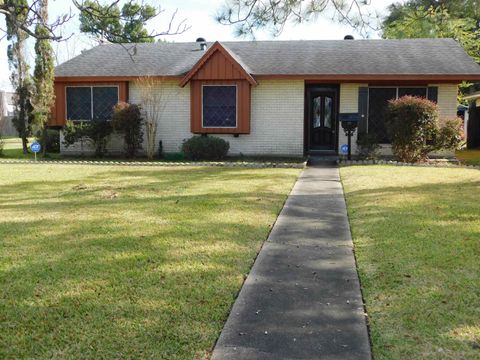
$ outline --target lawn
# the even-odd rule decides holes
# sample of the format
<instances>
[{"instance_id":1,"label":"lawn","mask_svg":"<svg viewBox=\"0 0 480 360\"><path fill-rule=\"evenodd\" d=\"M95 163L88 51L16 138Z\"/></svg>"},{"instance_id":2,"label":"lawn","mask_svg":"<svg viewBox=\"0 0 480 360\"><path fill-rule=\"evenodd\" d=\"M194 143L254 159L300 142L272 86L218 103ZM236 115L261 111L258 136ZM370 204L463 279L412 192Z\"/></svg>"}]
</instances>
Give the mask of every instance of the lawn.
<instances>
[{"instance_id":1,"label":"lawn","mask_svg":"<svg viewBox=\"0 0 480 360\"><path fill-rule=\"evenodd\" d=\"M361 281L368 314L375 359L480 359L480 171L473 169L422 168L377 166L342 167L341 174L344 186Z\"/></svg>"},{"instance_id":2,"label":"lawn","mask_svg":"<svg viewBox=\"0 0 480 360\"><path fill-rule=\"evenodd\" d=\"M468 165L480 165L480 149L469 149L467 150L461 150L456 152L456 155L459 160L464 163Z\"/></svg>"},{"instance_id":3,"label":"lawn","mask_svg":"<svg viewBox=\"0 0 480 360\"><path fill-rule=\"evenodd\" d=\"M238 291L257 254L300 171L295 169L187 168L168 168L65 165L0 165L0 358L69 358L106 358L206 359L221 330Z\"/></svg>"}]
</instances>

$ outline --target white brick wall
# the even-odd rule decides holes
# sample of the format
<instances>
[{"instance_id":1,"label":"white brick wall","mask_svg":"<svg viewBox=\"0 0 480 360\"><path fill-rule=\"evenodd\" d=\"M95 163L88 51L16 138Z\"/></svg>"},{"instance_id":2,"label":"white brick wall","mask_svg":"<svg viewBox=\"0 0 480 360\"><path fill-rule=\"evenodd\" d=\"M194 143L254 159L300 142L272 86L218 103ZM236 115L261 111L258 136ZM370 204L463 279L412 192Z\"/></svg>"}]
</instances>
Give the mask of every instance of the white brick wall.
<instances>
[{"instance_id":1,"label":"white brick wall","mask_svg":"<svg viewBox=\"0 0 480 360\"><path fill-rule=\"evenodd\" d=\"M304 81L261 81L258 86L252 88L251 111L251 132L247 135L240 135L236 138L232 135L214 135L226 139L230 144L230 154L261 155L279 155L302 156L303 152ZM188 85L184 88L180 88L177 82L164 83L164 93L167 100L165 109L159 125L157 139L162 141L165 152L178 152L183 140L189 138L193 135L190 131L190 89ZM138 83L130 83L130 101L134 103L140 102L140 91Z\"/></svg>"}]
</instances>

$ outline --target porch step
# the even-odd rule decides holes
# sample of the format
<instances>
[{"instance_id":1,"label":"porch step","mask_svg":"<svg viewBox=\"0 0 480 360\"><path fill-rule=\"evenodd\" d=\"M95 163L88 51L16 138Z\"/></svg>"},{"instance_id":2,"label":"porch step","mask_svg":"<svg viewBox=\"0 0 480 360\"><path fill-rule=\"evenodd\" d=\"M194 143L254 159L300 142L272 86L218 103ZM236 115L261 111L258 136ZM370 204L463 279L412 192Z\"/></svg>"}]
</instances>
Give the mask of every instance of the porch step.
<instances>
[{"instance_id":1,"label":"porch step","mask_svg":"<svg viewBox=\"0 0 480 360\"><path fill-rule=\"evenodd\" d=\"M307 161L307 165L311 166L311 165L332 164L336 163L339 159L339 155L333 154L335 155L309 155Z\"/></svg>"}]
</instances>

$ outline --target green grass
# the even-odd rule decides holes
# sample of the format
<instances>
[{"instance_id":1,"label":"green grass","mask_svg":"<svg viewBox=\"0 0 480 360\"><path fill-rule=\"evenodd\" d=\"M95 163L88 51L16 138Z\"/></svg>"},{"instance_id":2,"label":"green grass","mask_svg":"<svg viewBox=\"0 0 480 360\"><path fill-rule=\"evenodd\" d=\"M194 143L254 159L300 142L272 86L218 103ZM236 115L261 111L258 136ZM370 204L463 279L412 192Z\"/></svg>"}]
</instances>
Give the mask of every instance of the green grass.
<instances>
[{"instance_id":1,"label":"green grass","mask_svg":"<svg viewBox=\"0 0 480 360\"><path fill-rule=\"evenodd\" d=\"M5 159L24 159L31 160L35 158L34 154L30 152L28 154L24 154L23 152L21 139L17 137L3 137L2 139L4 143L3 151L1 152L0 159L4 158ZM60 154L56 154L52 153L47 155L47 159L57 159L61 157ZM27 140L29 145L36 140L33 138ZM43 154L37 154L37 159L43 159Z\"/></svg>"},{"instance_id":2,"label":"green grass","mask_svg":"<svg viewBox=\"0 0 480 360\"><path fill-rule=\"evenodd\" d=\"M468 150L461 150L456 152L456 155L459 160L464 163L468 165L480 165L480 149L470 149Z\"/></svg>"},{"instance_id":3,"label":"green grass","mask_svg":"<svg viewBox=\"0 0 480 360\"><path fill-rule=\"evenodd\" d=\"M346 196L361 281L371 328L371 335L375 359L480 359L480 171L468 169L421 168L374 166L342 167L341 174Z\"/></svg>"},{"instance_id":4,"label":"green grass","mask_svg":"<svg viewBox=\"0 0 480 360\"><path fill-rule=\"evenodd\" d=\"M183 168L120 167L63 165L0 165L0 359L105 358L205 359L220 332L238 291L300 170L293 169Z\"/></svg>"}]
</instances>

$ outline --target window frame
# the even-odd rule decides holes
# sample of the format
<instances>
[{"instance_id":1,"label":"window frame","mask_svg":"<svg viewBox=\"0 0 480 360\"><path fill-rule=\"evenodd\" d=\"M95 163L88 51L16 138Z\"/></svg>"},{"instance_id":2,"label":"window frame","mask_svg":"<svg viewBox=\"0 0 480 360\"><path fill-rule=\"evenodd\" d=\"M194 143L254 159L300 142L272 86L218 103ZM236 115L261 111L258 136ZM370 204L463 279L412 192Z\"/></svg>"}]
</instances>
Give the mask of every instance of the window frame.
<instances>
[{"instance_id":1,"label":"window frame","mask_svg":"<svg viewBox=\"0 0 480 360\"><path fill-rule=\"evenodd\" d=\"M70 120L73 121L78 122L89 121L93 121L93 108L94 110L93 101L93 88L98 87L105 87L116 88L117 90L117 104L120 100L120 87L119 85L109 84L101 84L97 85L67 85L64 87L65 107L65 119L68 120L68 104L67 89L70 88L90 88L90 95L91 107L90 111L91 117L90 119L78 120ZM111 119L107 119L106 121L111 121Z\"/></svg>"},{"instance_id":2,"label":"window frame","mask_svg":"<svg viewBox=\"0 0 480 360\"><path fill-rule=\"evenodd\" d=\"M239 99L238 85L236 83L232 84L201 84L201 126L202 129L237 129L239 124L238 123L238 119L239 111L238 107ZM204 97L204 87L235 87L235 126L204 126L204 105L203 101Z\"/></svg>"},{"instance_id":3,"label":"window frame","mask_svg":"<svg viewBox=\"0 0 480 360\"><path fill-rule=\"evenodd\" d=\"M369 86L367 87L368 91L367 112L366 133L367 134L369 133L370 117L370 89L373 88L379 89L384 88L395 89L396 93L395 98L396 101L399 97L399 88L423 88L426 90L426 94L425 99L428 99L429 93L429 85L400 85L402 86L376 85L378 86L372 85L374 86ZM383 144L389 145L392 143L380 143Z\"/></svg>"}]
</instances>

